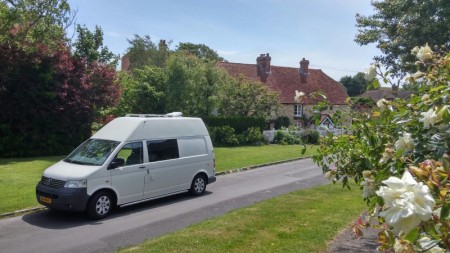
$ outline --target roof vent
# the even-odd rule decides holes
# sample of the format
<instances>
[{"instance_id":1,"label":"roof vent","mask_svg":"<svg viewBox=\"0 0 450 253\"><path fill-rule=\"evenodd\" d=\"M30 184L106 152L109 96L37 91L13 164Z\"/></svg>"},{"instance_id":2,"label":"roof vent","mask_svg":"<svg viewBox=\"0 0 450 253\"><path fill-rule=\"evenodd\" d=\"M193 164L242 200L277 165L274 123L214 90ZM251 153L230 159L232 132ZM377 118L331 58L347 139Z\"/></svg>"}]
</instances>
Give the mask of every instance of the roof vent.
<instances>
[{"instance_id":1,"label":"roof vent","mask_svg":"<svg viewBox=\"0 0 450 253\"><path fill-rule=\"evenodd\" d=\"M182 112L171 112L173 113L161 114L126 114L125 117L142 117L146 118L157 117L182 117Z\"/></svg>"}]
</instances>

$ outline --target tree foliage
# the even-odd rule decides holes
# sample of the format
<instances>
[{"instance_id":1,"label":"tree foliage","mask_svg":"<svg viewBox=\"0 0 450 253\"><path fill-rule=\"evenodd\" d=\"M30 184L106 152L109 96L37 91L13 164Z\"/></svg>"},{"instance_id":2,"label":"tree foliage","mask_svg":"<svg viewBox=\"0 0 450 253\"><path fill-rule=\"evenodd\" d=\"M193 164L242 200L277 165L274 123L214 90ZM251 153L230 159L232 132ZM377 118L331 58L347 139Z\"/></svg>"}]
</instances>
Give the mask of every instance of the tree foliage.
<instances>
[{"instance_id":1,"label":"tree foliage","mask_svg":"<svg viewBox=\"0 0 450 253\"><path fill-rule=\"evenodd\" d=\"M219 96L219 112L221 115L236 116L252 116L269 118L272 112L277 111L279 103L278 93L269 89L265 84L257 81L246 79L242 76L239 78L231 79L222 86L221 85Z\"/></svg>"},{"instance_id":2,"label":"tree foliage","mask_svg":"<svg viewBox=\"0 0 450 253\"><path fill-rule=\"evenodd\" d=\"M364 77L364 73L360 72L353 76L345 76L340 79L340 83L345 87L349 96L352 97L360 95L367 89L368 82Z\"/></svg>"},{"instance_id":3,"label":"tree foliage","mask_svg":"<svg viewBox=\"0 0 450 253\"><path fill-rule=\"evenodd\" d=\"M0 43L14 43L23 47L28 47L33 50L36 43L46 44L49 48L57 48L60 42L65 40L65 31L72 23L76 13L72 11L66 0L0 0Z\"/></svg>"},{"instance_id":4,"label":"tree foliage","mask_svg":"<svg viewBox=\"0 0 450 253\"><path fill-rule=\"evenodd\" d=\"M179 52L171 55L168 62L167 69L168 76L167 87L167 111L180 111L188 115L206 116L212 113L217 104L217 94L218 90L225 78L225 74L222 70L217 68L213 63L205 63L193 55L183 52Z\"/></svg>"},{"instance_id":5,"label":"tree foliage","mask_svg":"<svg viewBox=\"0 0 450 253\"><path fill-rule=\"evenodd\" d=\"M66 28L71 25L75 15L66 0L2 0L0 6L0 107L4 110L0 117L0 156L25 156L65 154L91 135L91 125L101 111L116 104L120 95L115 69L103 61L109 53L102 47L103 35L100 29L93 33L82 27L78 29L80 37L76 44L75 57L70 50L69 39L65 36Z\"/></svg>"},{"instance_id":6,"label":"tree foliage","mask_svg":"<svg viewBox=\"0 0 450 253\"><path fill-rule=\"evenodd\" d=\"M56 154L64 154L90 136L90 127L96 116L97 111L113 105L118 99L119 94L118 86L115 82L115 70L105 65L93 64L89 69L83 60L71 57L69 49L64 45L50 52L48 47L41 45L33 52L28 51L18 46L6 45L2 44L0 48L0 98L0 106L3 111L0 115L0 155L5 156L28 156Z\"/></svg>"},{"instance_id":7,"label":"tree foliage","mask_svg":"<svg viewBox=\"0 0 450 253\"><path fill-rule=\"evenodd\" d=\"M190 42L184 43L180 42L178 46L177 51L182 51L190 53L196 56L197 58L207 62L215 62L224 61L224 59L218 55L218 53L209 47L203 44L198 44L188 43Z\"/></svg>"},{"instance_id":8,"label":"tree foliage","mask_svg":"<svg viewBox=\"0 0 450 253\"><path fill-rule=\"evenodd\" d=\"M74 50L74 56L84 59L90 64L96 62L103 64L111 64L112 66L116 66L118 60L118 56L114 55L107 47L103 45L103 32L99 26L96 26L94 32L89 31L89 29L85 26L77 25L76 28L77 36L78 36L76 40L73 44Z\"/></svg>"},{"instance_id":9,"label":"tree foliage","mask_svg":"<svg viewBox=\"0 0 450 253\"><path fill-rule=\"evenodd\" d=\"M161 40L158 45L152 41L150 35L145 35L142 37L136 34L135 34L133 39L129 40L130 45L126 53L130 61L130 69L139 68L147 66L165 67L167 61L170 53L169 47L165 40Z\"/></svg>"},{"instance_id":10,"label":"tree foliage","mask_svg":"<svg viewBox=\"0 0 450 253\"><path fill-rule=\"evenodd\" d=\"M425 73L412 75L406 80L418 87L417 93L407 99L397 98L391 101L381 99L371 111L352 111L349 116L352 120L352 125L348 129L348 134L337 136L330 134L322 139L319 154L313 157L327 176L335 182L341 181L345 187L350 187L349 181L355 181L362 190L362 195L369 208L368 214L381 223L378 227L382 230L379 234L380 250L400 252L447 252L450 248L450 234L448 233L450 212L450 194L449 189L450 155L450 53L430 52L426 57L416 52L417 59L413 59ZM357 235L361 235L363 226L370 226L370 221L366 223L362 221L353 226L353 232ZM383 79L387 78L385 74L380 73ZM427 48L423 46L420 50Z\"/></svg>"},{"instance_id":11,"label":"tree foliage","mask_svg":"<svg viewBox=\"0 0 450 253\"><path fill-rule=\"evenodd\" d=\"M131 73L121 72L120 78L123 90L119 105L115 108L113 108L111 113L117 116L123 116L128 113L138 113L147 114L158 113L162 114L165 113L166 91L167 76L165 70L161 68L149 66L147 66L140 69L133 69Z\"/></svg>"},{"instance_id":12,"label":"tree foliage","mask_svg":"<svg viewBox=\"0 0 450 253\"><path fill-rule=\"evenodd\" d=\"M376 13L368 16L358 15L356 17L358 32L354 41L361 45L366 45L374 42L384 55L375 57L375 59L391 69L393 74L400 76L415 69L414 63L415 59L411 53L411 49L418 45L423 45L427 42L431 47L445 45L450 47L450 1L446 0L406 0L402 1L382 0L376 0L371 2Z\"/></svg>"}]
</instances>

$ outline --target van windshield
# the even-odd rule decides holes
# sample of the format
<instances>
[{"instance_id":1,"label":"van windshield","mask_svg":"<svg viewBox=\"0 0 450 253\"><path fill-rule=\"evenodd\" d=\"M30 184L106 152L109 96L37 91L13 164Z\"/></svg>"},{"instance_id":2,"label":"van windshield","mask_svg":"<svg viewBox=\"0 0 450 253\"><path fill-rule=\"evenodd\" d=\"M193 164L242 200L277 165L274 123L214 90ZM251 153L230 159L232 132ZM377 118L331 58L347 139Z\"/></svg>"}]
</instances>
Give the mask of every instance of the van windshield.
<instances>
[{"instance_id":1,"label":"van windshield","mask_svg":"<svg viewBox=\"0 0 450 253\"><path fill-rule=\"evenodd\" d=\"M108 140L96 139L89 139L82 144L69 155L64 161L69 163L98 166L102 165L108 157L117 146L120 142Z\"/></svg>"}]
</instances>

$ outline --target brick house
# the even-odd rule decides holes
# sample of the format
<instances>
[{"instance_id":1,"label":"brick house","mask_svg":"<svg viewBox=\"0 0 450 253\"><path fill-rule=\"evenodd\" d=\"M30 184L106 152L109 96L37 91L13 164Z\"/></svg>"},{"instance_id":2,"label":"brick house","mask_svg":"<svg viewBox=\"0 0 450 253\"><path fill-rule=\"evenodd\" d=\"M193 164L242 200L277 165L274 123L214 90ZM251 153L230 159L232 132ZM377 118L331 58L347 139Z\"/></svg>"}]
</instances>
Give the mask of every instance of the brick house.
<instances>
[{"instance_id":1,"label":"brick house","mask_svg":"<svg viewBox=\"0 0 450 253\"><path fill-rule=\"evenodd\" d=\"M329 102L334 105L332 110L327 110L320 115L322 125L332 129L335 127L330 117L339 109L348 110L346 100L348 96L343 86L338 82L334 80L319 69L309 69L309 60L301 59L299 68L274 66L271 66L271 58L268 54L261 54L256 60L256 64L248 64L224 62L218 63L218 66L226 70L230 76L237 77L241 75L247 78L259 81L268 85L269 88L279 93L280 101L281 105L279 110L273 114L270 129L274 126L273 120L280 116L285 116L289 118L291 123L301 128L313 128L316 126L310 121L315 112L313 108L317 103L307 95L315 92L322 91L326 96ZM304 92L306 94L299 105L294 99L296 90Z\"/></svg>"}]
</instances>

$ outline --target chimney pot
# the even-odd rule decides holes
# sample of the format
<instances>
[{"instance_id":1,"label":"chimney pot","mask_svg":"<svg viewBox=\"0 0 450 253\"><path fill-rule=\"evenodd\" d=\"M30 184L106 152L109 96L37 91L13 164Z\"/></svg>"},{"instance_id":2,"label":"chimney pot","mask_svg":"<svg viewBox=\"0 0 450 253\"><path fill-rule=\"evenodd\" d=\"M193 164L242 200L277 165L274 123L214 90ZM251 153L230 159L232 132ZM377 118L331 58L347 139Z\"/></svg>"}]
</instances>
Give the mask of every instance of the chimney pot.
<instances>
[{"instance_id":1,"label":"chimney pot","mask_svg":"<svg viewBox=\"0 0 450 253\"><path fill-rule=\"evenodd\" d=\"M302 84L307 82L307 77L309 73L309 61L304 58L300 61L300 68L299 70Z\"/></svg>"},{"instance_id":2,"label":"chimney pot","mask_svg":"<svg viewBox=\"0 0 450 253\"><path fill-rule=\"evenodd\" d=\"M257 66L256 64L257 70L257 75L261 77L261 81L264 82L266 82L268 77L270 74L271 73L270 68L270 64L271 58L269 54L269 53L265 54L260 54L260 56L256 58L257 62Z\"/></svg>"}]
</instances>

